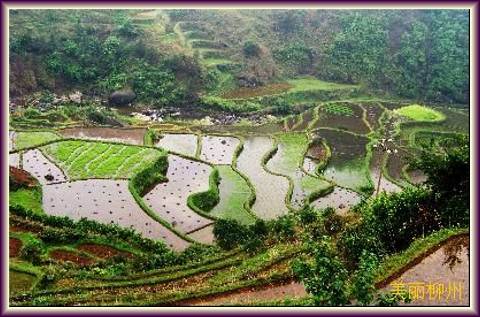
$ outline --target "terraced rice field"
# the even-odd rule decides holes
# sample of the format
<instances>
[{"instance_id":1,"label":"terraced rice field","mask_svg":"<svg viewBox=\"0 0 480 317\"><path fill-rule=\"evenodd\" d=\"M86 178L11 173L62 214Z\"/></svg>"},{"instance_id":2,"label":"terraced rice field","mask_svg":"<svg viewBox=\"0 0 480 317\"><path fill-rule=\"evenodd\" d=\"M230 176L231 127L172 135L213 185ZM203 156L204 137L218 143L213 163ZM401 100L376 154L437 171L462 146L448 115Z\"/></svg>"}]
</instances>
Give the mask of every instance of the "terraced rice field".
<instances>
[{"instance_id":1,"label":"terraced rice field","mask_svg":"<svg viewBox=\"0 0 480 317\"><path fill-rule=\"evenodd\" d=\"M9 151L12 151L14 148L15 147L16 133L15 131L9 131Z\"/></svg>"},{"instance_id":2,"label":"terraced rice field","mask_svg":"<svg viewBox=\"0 0 480 317\"><path fill-rule=\"evenodd\" d=\"M156 160L162 155L161 151L150 148L98 142L82 141L62 141L42 147L42 150L58 164L72 180L91 178L105 178L124 179L129 178Z\"/></svg>"},{"instance_id":3,"label":"terraced rice field","mask_svg":"<svg viewBox=\"0 0 480 317\"><path fill-rule=\"evenodd\" d=\"M192 239L199 242L207 244L214 244L215 242L215 238L213 234L213 225L209 225L205 227L188 234L187 236Z\"/></svg>"},{"instance_id":4,"label":"terraced rice field","mask_svg":"<svg viewBox=\"0 0 480 317\"><path fill-rule=\"evenodd\" d=\"M293 208L298 209L304 205L309 195L315 192L323 190L331 186L329 183L317 177L305 173L301 167L303 163L303 153L307 150L308 142L307 136L304 134L297 133L295 134L283 134L278 136L278 149L276 153L273 157L267 164L267 168L271 171L289 177L293 183L293 191L291 201Z\"/></svg>"},{"instance_id":5,"label":"terraced rice field","mask_svg":"<svg viewBox=\"0 0 480 317\"><path fill-rule=\"evenodd\" d=\"M127 181L123 180L104 180L96 179L94 180L84 180L58 184L54 184L43 186L43 209L48 214L58 216L65 216L77 220L85 218L107 224L117 224L126 228L131 228L140 233L144 236L156 240L163 240L169 246L175 250L183 250L190 244L180 238L162 225L151 218L137 205L129 190Z\"/></svg>"},{"instance_id":6,"label":"terraced rice field","mask_svg":"<svg viewBox=\"0 0 480 317\"><path fill-rule=\"evenodd\" d=\"M234 170L229 166L223 165L217 167L221 178L219 186L220 200L218 204L208 213L215 217L226 219L233 219L245 224L250 224L255 221L255 217L251 212L248 207L249 200L252 194L253 194L245 179L244 179Z\"/></svg>"},{"instance_id":7,"label":"terraced rice field","mask_svg":"<svg viewBox=\"0 0 480 317\"><path fill-rule=\"evenodd\" d=\"M314 123L312 128L316 129L321 128L330 128L348 131L359 134L366 134L370 132L370 130L363 120L363 109L357 105L349 103L343 103L342 105L352 110L352 114L339 113L331 111L326 105L318 107L318 114L319 120Z\"/></svg>"},{"instance_id":8,"label":"terraced rice field","mask_svg":"<svg viewBox=\"0 0 480 317\"><path fill-rule=\"evenodd\" d=\"M38 179L38 180L42 185L65 181L68 179L61 169L49 160L41 151L36 149L26 151L23 155L23 169Z\"/></svg>"},{"instance_id":9,"label":"terraced rice field","mask_svg":"<svg viewBox=\"0 0 480 317\"><path fill-rule=\"evenodd\" d=\"M31 148L42 144L48 142L60 139L61 137L57 133L45 131L39 131L27 132L22 131L14 133L14 149L18 149Z\"/></svg>"},{"instance_id":10,"label":"terraced rice field","mask_svg":"<svg viewBox=\"0 0 480 317\"><path fill-rule=\"evenodd\" d=\"M380 118L384 111L383 107L378 103L362 103L361 106L366 112L366 119L370 126L373 130L377 130L380 126L380 121L379 123Z\"/></svg>"},{"instance_id":11,"label":"terraced rice field","mask_svg":"<svg viewBox=\"0 0 480 317\"><path fill-rule=\"evenodd\" d=\"M193 157L195 156L197 149L197 136L193 134L162 134L162 138L154 145L165 149L169 151L173 151L177 153L182 154Z\"/></svg>"},{"instance_id":12,"label":"terraced rice field","mask_svg":"<svg viewBox=\"0 0 480 317\"><path fill-rule=\"evenodd\" d=\"M256 199L252 209L258 218L271 219L276 218L287 213L288 211L285 201L289 186L288 181L285 177L273 175L265 171L261 163L263 158L273 147L274 143L271 138L262 136L255 136L246 138L243 149L238 158L237 163L238 170L249 178L255 189L256 193Z\"/></svg>"},{"instance_id":13,"label":"terraced rice field","mask_svg":"<svg viewBox=\"0 0 480 317\"><path fill-rule=\"evenodd\" d=\"M375 185L375 190L378 190L378 181L381 176L380 182L379 193L384 191L388 193L398 192L401 191L401 187L387 179L384 175L380 176L380 173L383 166L384 160L384 153L378 150L372 152L372 157L370 167L370 171L372 180Z\"/></svg>"},{"instance_id":14,"label":"terraced rice field","mask_svg":"<svg viewBox=\"0 0 480 317\"><path fill-rule=\"evenodd\" d=\"M65 137L77 138L81 139L100 140L111 141L130 144L135 145L143 145L144 141L144 136L147 130L143 128L128 129L112 128L67 128L60 131L61 134Z\"/></svg>"},{"instance_id":15,"label":"terraced rice field","mask_svg":"<svg viewBox=\"0 0 480 317\"><path fill-rule=\"evenodd\" d=\"M318 161L308 157L305 157L303 163L303 168L307 173L314 174L316 173L316 169L319 163Z\"/></svg>"},{"instance_id":16,"label":"terraced rice field","mask_svg":"<svg viewBox=\"0 0 480 317\"><path fill-rule=\"evenodd\" d=\"M360 190L365 187L371 186L369 178L368 166L365 161L368 138L354 135L346 132L331 130L323 130L316 131L316 136L325 139L331 150L331 157L323 173L326 178L341 186L356 190Z\"/></svg>"},{"instance_id":17,"label":"terraced rice field","mask_svg":"<svg viewBox=\"0 0 480 317\"><path fill-rule=\"evenodd\" d=\"M204 136L201 141L202 147L200 158L205 161L214 164L231 164L233 159L234 154L237 147L239 146L240 142L237 138L230 137L216 136Z\"/></svg>"},{"instance_id":18,"label":"terraced rice field","mask_svg":"<svg viewBox=\"0 0 480 317\"><path fill-rule=\"evenodd\" d=\"M202 217L187 206L187 197L193 194L209 190L209 179L212 169L209 165L174 155L169 155L168 160L168 169L167 174L168 182L158 184L143 197L146 204L162 218L168 222L175 228L185 233L189 233L212 223L212 220Z\"/></svg>"},{"instance_id":19,"label":"terraced rice field","mask_svg":"<svg viewBox=\"0 0 480 317\"><path fill-rule=\"evenodd\" d=\"M9 270L9 288L10 294L16 294L20 293L25 292L31 289L35 283L37 279L37 277L31 274L23 272L21 272L13 270Z\"/></svg>"},{"instance_id":20,"label":"terraced rice field","mask_svg":"<svg viewBox=\"0 0 480 317\"><path fill-rule=\"evenodd\" d=\"M314 108L306 111L302 113L299 123L294 127L293 131L306 131L310 126L313 122L315 118L315 113L318 109Z\"/></svg>"},{"instance_id":21,"label":"terraced rice field","mask_svg":"<svg viewBox=\"0 0 480 317\"><path fill-rule=\"evenodd\" d=\"M336 209L339 214L344 214L357 204L361 202L362 196L354 191L350 190L337 186L335 186L334 190L330 193L323 197L321 197L311 203L314 208L320 209L324 209L330 207Z\"/></svg>"},{"instance_id":22,"label":"terraced rice field","mask_svg":"<svg viewBox=\"0 0 480 317\"><path fill-rule=\"evenodd\" d=\"M13 166L18 168L20 165L20 153L11 153L13 154L9 154L9 166Z\"/></svg>"}]
</instances>

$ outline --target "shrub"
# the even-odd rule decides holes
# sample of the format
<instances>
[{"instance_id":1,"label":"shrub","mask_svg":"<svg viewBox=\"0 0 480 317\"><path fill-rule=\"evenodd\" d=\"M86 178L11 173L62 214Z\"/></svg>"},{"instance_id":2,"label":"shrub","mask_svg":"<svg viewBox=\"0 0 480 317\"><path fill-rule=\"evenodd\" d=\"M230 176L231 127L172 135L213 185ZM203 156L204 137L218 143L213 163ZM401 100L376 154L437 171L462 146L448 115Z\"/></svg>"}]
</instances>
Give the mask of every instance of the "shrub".
<instances>
[{"instance_id":1,"label":"shrub","mask_svg":"<svg viewBox=\"0 0 480 317\"><path fill-rule=\"evenodd\" d=\"M220 198L219 195L219 190L218 186L220 182L219 170L215 168L210 176L209 181L209 190L199 193L193 194L188 197L188 202L189 206L193 204L194 209L198 209L202 211L210 211L218 203Z\"/></svg>"},{"instance_id":2,"label":"shrub","mask_svg":"<svg viewBox=\"0 0 480 317\"><path fill-rule=\"evenodd\" d=\"M43 246L41 242L37 240L28 240L28 241L22 248L20 253L20 257L25 260L30 262L35 265L40 264L44 250Z\"/></svg>"},{"instance_id":3,"label":"shrub","mask_svg":"<svg viewBox=\"0 0 480 317\"><path fill-rule=\"evenodd\" d=\"M256 43L252 41L249 40L249 41L244 42L243 47L243 51L244 55L248 58L259 56L259 55L261 51L260 46Z\"/></svg>"},{"instance_id":4,"label":"shrub","mask_svg":"<svg viewBox=\"0 0 480 317\"><path fill-rule=\"evenodd\" d=\"M275 220L271 222L271 233L280 240L289 240L293 238L295 234L295 223L293 217L290 215L284 215Z\"/></svg>"},{"instance_id":5,"label":"shrub","mask_svg":"<svg viewBox=\"0 0 480 317\"><path fill-rule=\"evenodd\" d=\"M250 234L248 227L241 224L236 220L224 219L218 219L214 225L213 233L217 242L218 246L226 250L230 250L244 243L248 238Z\"/></svg>"}]
</instances>

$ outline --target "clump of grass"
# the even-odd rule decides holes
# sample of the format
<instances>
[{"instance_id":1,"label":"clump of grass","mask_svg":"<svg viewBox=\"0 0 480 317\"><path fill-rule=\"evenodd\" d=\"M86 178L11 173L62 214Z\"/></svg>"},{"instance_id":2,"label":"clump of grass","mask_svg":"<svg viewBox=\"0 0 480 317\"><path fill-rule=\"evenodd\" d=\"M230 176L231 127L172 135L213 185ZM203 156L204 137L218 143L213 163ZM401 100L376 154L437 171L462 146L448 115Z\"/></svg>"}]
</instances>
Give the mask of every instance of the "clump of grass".
<instances>
[{"instance_id":1,"label":"clump of grass","mask_svg":"<svg viewBox=\"0 0 480 317\"><path fill-rule=\"evenodd\" d=\"M406 106L395 110L396 113L400 115L408 118L415 121L428 122L437 122L445 120L446 116L442 113L431 108L430 108L416 104L411 104L413 105Z\"/></svg>"}]
</instances>

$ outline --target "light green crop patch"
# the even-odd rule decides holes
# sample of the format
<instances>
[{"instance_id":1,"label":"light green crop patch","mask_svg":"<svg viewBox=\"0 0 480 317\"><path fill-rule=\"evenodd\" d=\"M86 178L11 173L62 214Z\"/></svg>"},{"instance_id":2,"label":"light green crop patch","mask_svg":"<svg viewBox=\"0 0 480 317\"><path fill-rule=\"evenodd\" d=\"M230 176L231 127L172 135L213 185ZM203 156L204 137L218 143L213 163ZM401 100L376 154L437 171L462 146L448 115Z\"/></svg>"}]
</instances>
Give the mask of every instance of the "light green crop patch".
<instances>
[{"instance_id":1,"label":"light green crop patch","mask_svg":"<svg viewBox=\"0 0 480 317\"><path fill-rule=\"evenodd\" d=\"M394 110L398 114L408 118L415 121L428 122L437 122L445 120L446 116L442 113L431 108L430 108L416 104L411 105L407 106Z\"/></svg>"},{"instance_id":2,"label":"light green crop patch","mask_svg":"<svg viewBox=\"0 0 480 317\"><path fill-rule=\"evenodd\" d=\"M33 147L47 142L56 140L61 138L57 133L45 131L46 132L40 132L18 132L15 141L15 148L18 149Z\"/></svg>"},{"instance_id":3,"label":"light green crop patch","mask_svg":"<svg viewBox=\"0 0 480 317\"><path fill-rule=\"evenodd\" d=\"M315 78L309 77L305 77L307 78L302 78L290 80L287 82L293 86L289 91L290 92L315 91L313 90L332 90L343 89L355 88L359 87L355 85L337 84L339 83L328 82L322 81Z\"/></svg>"},{"instance_id":4,"label":"light green crop patch","mask_svg":"<svg viewBox=\"0 0 480 317\"><path fill-rule=\"evenodd\" d=\"M78 179L95 178L129 178L146 166L157 159L162 155L162 151L149 148L109 143L85 141L62 141L64 142L53 143L42 148L46 154L53 158L72 180Z\"/></svg>"}]
</instances>

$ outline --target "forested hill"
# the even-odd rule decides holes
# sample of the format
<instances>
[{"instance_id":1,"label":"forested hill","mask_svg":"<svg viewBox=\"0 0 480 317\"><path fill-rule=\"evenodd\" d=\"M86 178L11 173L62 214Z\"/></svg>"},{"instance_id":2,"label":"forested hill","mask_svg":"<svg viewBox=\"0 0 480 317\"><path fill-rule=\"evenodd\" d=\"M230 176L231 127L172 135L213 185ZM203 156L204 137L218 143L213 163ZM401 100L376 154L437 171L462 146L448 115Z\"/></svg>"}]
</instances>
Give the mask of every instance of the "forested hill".
<instances>
[{"instance_id":1,"label":"forested hill","mask_svg":"<svg viewBox=\"0 0 480 317\"><path fill-rule=\"evenodd\" d=\"M202 10L158 10L10 10L10 96L14 99L36 92L67 93L77 89L87 95L104 97L116 90L128 88L135 92L138 102L157 105L180 105L195 102L200 95L219 95L236 87L261 85L311 74L321 80L361 85L368 92L419 100L442 102L467 103L469 98L469 12L464 10Z\"/></svg>"}]
</instances>

